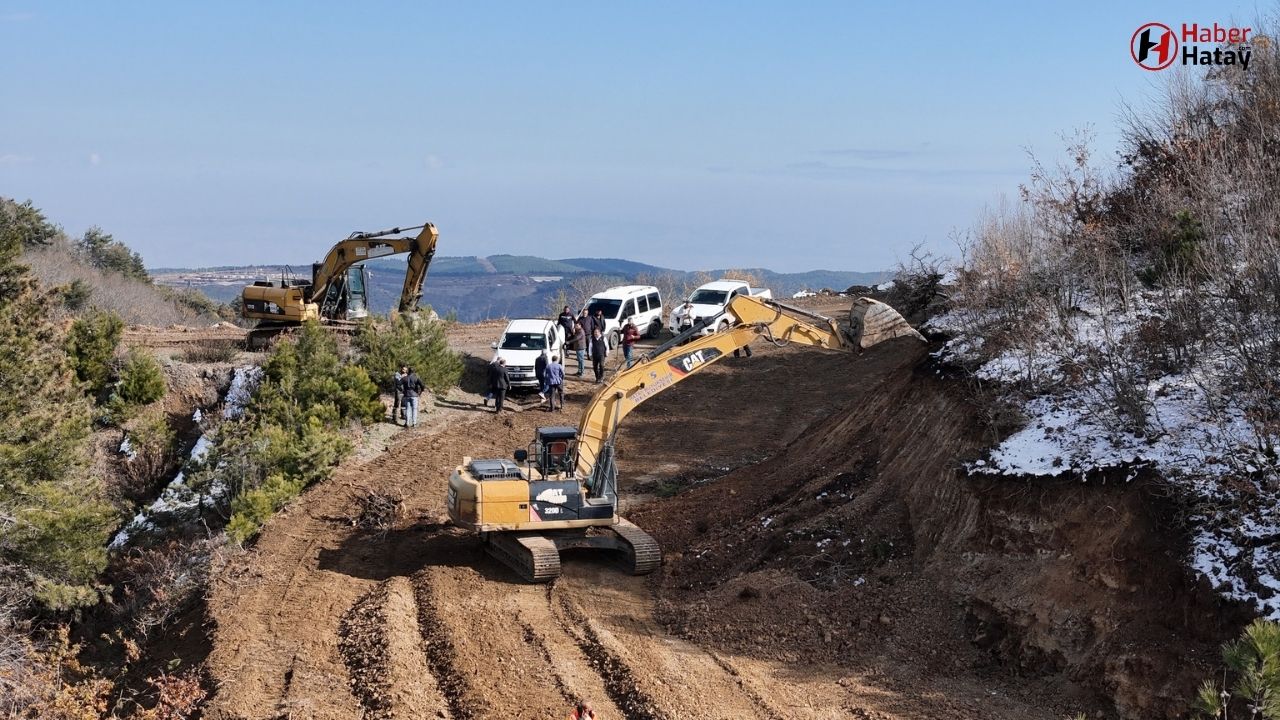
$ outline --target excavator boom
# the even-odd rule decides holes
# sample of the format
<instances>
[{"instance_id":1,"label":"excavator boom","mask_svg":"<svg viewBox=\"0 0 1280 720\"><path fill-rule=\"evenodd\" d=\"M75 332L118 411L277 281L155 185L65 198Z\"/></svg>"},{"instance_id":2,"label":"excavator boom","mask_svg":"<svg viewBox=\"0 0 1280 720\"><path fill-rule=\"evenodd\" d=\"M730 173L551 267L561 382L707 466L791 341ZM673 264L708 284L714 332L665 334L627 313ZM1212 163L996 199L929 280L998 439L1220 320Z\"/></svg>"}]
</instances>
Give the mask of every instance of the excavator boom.
<instances>
[{"instance_id":1,"label":"excavator boom","mask_svg":"<svg viewBox=\"0 0 1280 720\"><path fill-rule=\"evenodd\" d=\"M792 343L834 350L859 351L896 337L924 338L890 306L870 298L858 298L852 307L848 324L842 327L836 320L770 299L739 294L726 308L739 320L726 329L709 335L698 334L703 327L715 325L719 316L711 317L642 357L630 368L622 368L590 401L579 427L578 472L588 476L596 466L601 452L621 420L641 403L759 338L763 338L779 346Z\"/></svg>"}]
</instances>

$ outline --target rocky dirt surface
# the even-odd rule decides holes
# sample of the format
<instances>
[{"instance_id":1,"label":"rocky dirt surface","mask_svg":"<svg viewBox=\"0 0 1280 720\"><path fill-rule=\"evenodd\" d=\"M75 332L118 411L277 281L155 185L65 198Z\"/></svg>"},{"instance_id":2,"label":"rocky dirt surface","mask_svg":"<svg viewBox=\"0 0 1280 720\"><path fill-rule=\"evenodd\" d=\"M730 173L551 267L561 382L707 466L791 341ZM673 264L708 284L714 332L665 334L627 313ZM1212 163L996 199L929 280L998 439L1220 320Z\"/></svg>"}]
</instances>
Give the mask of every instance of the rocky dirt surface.
<instances>
[{"instance_id":1,"label":"rocky dirt surface","mask_svg":"<svg viewBox=\"0 0 1280 720\"><path fill-rule=\"evenodd\" d=\"M795 347L758 347L754 358L729 358L635 410L620 432L619 458L626 513L663 543L664 566L650 577L623 576L597 555L568 554L562 577L550 585L527 585L483 553L476 538L446 524L444 500L449 473L464 455L506 457L529 442L537 425L573 421L596 386L571 378L565 416L547 415L528 403L498 417L479 404L481 370L502 323L453 327L450 342L473 355L462 387L436 400L419 428L390 434L377 450L361 454L270 522L258 542L215 579L209 600L213 647L207 665L214 693L204 712L209 718L558 718L580 697L594 702L600 718L917 718L1046 720L1084 709L1094 717L1165 717L1195 687L1223 630L1199 621L1215 609L1178 568L1178 542L1163 541L1162 508L1141 483L1118 487L999 485L964 478L957 462L978 446L973 417L963 402L921 367L926 350L904 339L855 357ZM361 501L371 493L402 497L401 518L387 530L359 529Z\"/></svg>"}]
</instances>

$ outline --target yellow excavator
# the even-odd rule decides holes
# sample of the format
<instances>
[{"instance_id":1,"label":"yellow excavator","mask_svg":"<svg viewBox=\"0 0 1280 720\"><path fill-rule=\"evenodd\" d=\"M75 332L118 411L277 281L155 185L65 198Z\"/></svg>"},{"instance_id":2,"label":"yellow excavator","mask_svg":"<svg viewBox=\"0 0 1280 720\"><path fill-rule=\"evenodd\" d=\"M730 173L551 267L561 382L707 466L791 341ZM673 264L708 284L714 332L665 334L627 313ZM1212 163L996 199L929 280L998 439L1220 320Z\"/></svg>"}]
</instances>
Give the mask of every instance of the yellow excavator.
<instances>
[{"instance_id":1,"label":"yellow excavator","mask_svg":"<svg viewBox=\"0 0 1280 720\"><path fill-rule=\"evenodd\" d=\"M759 338L780 346L793 343L825 349L859 351L896 337L924 338L892 307L865 296L854 301L847 326L839 327L836 320L769 299L739 294L728 304L725 316L735 318L731 325L704 337L699 332L720 322L721 316L707 318L639 359L630 369L622 369L593 396L578 427L540 427L528 448L515 451L513 460L463 458L450 477L447 499L448 515L454 524L479 533L488 552L531 582L548 582L560 574L560 552L574 547L614 551L631 574L649 574L661 563L661 552L654 538L619 516L614 440L620 421L640 404Z\"/></svg>"},{"instance_id":2,"label":"yellow excavator","mask_svg":"<svg viewBox=\"0 0 1280 720\"><path fill-rule=\"evenodd\" d=\"M281 282L259 281L243 289L242 296L242 317L258 321L258 327L265 330L295 326L310 320L341 323L367 317L367 276L363 262L380 257L409 253L408 265L398 306L401 313L414 311L421 297L421 288L436 248L438 231L432 223L374 232L356 232L333 246L322 262L313 264L311 281L281 277ZM413 230L421 230L416 236L389 237Z\"/></svg>"}]
</instances>

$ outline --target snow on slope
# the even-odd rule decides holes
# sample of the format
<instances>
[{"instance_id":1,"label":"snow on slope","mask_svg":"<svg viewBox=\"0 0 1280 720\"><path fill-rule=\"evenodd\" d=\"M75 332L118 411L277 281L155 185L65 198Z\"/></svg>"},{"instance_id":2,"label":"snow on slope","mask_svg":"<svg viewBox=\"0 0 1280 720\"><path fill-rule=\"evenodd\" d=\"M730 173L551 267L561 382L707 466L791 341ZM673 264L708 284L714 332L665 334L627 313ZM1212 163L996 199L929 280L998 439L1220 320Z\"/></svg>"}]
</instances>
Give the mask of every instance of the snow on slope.
<instances>
[{"instance_id":1,"label":"snow on slope","mask_svg":"<svg viewBox=\"0 0 1280 720\"><path fill-rule=\"evenodd\" d=\"M1117 344L1139 342L1133 333L1140 323L1155 316L1151 306L1140 296L1125 314L1107 313L1085 303L1060 332L1041 334L1035 342L990 353L977 330L991 319L954 312L932 319L927 328L953 336L938 354L939 359L970 367L977 378L1006 387L1026 419L1025 425L968 467L971 472L1015 476L1053 476L1071 474L1085 479L1105 469L1128 469L1130 479L1141 466L1153 469L1193 499L1195 528L1188 564L1226 597L1252 604L1265 618L1280 619L1280 471L1261 449L1265 444L1228 388L1232 367L1224 356L1207 353L1179 372L1138 378L1139 402L1146 414L1141 430L1126 429L1117 417L1101 375L1079 372L1079 364Z\"/></svg>"}]
</instances>

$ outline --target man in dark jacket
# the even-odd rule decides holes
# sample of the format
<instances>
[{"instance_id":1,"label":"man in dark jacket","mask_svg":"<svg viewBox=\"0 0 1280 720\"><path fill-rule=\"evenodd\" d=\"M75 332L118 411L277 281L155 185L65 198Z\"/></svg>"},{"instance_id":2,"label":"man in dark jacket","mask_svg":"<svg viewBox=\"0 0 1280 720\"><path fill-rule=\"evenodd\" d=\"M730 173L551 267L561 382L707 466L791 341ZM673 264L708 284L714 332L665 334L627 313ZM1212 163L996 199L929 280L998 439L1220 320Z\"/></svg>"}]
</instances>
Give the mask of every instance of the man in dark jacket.
<instances>
[{"instance_id":1,"label":"man in dark jacket","mask_svg":"<svg viewBox=\"0 0 1280 720\"><path fill-rule=\"evenodd\" d=\"M559 326L563 329L565 339L567 340L573 335L574 329L575 319L568 305L565 305L557 320Z\"/></svg>"},{"instance_id":2,"label":"man in dark jacket","mask_svg":"<svg viewBox=\"0 0 1280 720\"><path fill-rule=\"evenodd\" d=\"M585 329L583 322L580 320L575 324L570 347L576 352L576 356L578 368L576 375L579 377L583 376L585 368L585 355L588 348L588 340L589 336Z\"/></svg>"},{"instance_id":3,"label":"man in dark jacket","mask_svg":"<svg viewBox=\"0 0 1280 720\"><path fill-rule=\"evenodd\" d=\"M398 424L403 417L404 413L403 409L402 380L408 368L403 366L396 370L393 376L393 398L392 417L393 423Z\"/></svg>"},{"instance_id":4,"label":"man in dark jacket","mask_svg":"<svg viewBox=\"0 0 1280 720\"><path fill-rule=\"evenodd\" d=\"M420 378L412 368L406 368L406 373L401 380L401 392L403 399L406 427L416 427L417 421L419 395L425 388Z\"/></svg>"},{"instance_id":5,"label":"man in dark jacket","mask_svg":"<svg viewBox=\"0 0 1280 720\"><path fill-rule=\"evenodd\" d=\"M535 360L534 370L536 382L538 383L538 395L540 401L545 401L546 384L545 379L545 372L549 363L547 351L544 349Z\"/></svg>"},{"instance_id":6,"label":"man in dark jacket","mask_svg":"<svg viewBox=\"0 0 1280 720\"><path fill-rule=\"evenodd\" d=\"M595 383L601 383L604 373L604 368L608 350L607 344L600 329L594 327L591 342L590 352L592 360L593 371L595 376Z\"/></svg>"},{"instance_id":7,"label":"man in dark jacket","mask_svg":"<svg viewBox=\"0 0 1280 720\"><path fill-rule=\"evenodd\" d=\"M607 335L607 323L603 314L603 310L598 309L593 318L593 325L592 330L599 329L604 338L606 355L611 348L609 346L609 339Z\"/></svg>"},{"instance_id":8,"label":"man in dark jacket","mask_svg":"<svg viewBox=\"0 0 1280 720\"><path fill-rule=\"evenodd\" d=\"M495 401L495 413L500 413L503 408L506 394L510 387L510 382L506 367L505 358L499 358L496 363L491 363L489 367L489 379L490 389Z\"/></svg>"}]
</instances>

